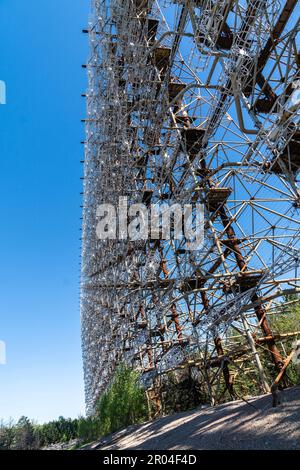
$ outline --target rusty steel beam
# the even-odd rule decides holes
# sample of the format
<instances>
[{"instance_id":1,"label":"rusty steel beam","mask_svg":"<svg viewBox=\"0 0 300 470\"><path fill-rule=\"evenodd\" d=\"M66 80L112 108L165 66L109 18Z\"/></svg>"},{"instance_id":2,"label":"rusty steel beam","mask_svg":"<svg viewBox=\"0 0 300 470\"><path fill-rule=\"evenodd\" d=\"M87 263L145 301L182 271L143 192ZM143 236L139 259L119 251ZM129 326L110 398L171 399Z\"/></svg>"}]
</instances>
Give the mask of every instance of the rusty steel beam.
<instances>
[{"instance_id":1,"label":"rusty steel beam","mask_svg":"<svg viewBox=\"0 0 300 470\"><path fill-rule=\"evenodd\" d=\"M266 310L260 305L256 305L254 309L262 330L265 336L271 339L267 339L267 345L276 368L280 371L283 365L283 360L279 351L277 347L270 327L267 320L266 315ZM219 212L226 233L228 237L232 242L231 247L233 252L236 259L237 264L242 273L245 270L247 266L239 246L236 241L237 239L233 227L224 207L222 207ZM250 299L254 302L259 301L259 296L255 293Z\"/></svg>"},{"instance_id":2,"label":"rusty steel beam","mask_svg":"<svg viewBox=\"0 0 300 470\"><path fill-rule=\"evenodd\" d=\"M294 355L294 351L292 351L285 360L283 365L279 373L276 378L271 387L271 391L273 398L273 407L276 407L280 402L280 398L278 394L278 389L279 385L285 374L288 366Z\"/></svg>"},{"instance_id":3,"label":"rusty steel beam","mask_svg":"<svg viewBox=\"0 0 300 470\"><path fill-rule=\"evenodd\" d=\"M276 46L277 42L281 35L296 5L298 0L287 0L276 23L274 28L270 36L260 54L257 61L257 67L258 71L255 78L256 83L259 85L265 95L274 103L277 98L277 96L272 89L272 88L263 75L262 72L271 54L274 50ZM254 72L254 68L249 75L250 77Z\"/></svg>"},{"instance_id":4,"label":"rusty steel beam","mask_svg":"<svg viewBox=\"0 0 300 470\"><path fill-rule=\"evenodd\" d=\"M176 307L175 303L172 303L171 308L171 318L175 325L176 333L179 340L182 341L183 337L182 334L182 330L181 326L179 322L179 316ZM160 266L164 275L164 279L169 279L169 273L166 260L163 257L163 251L160 244L160 241L158 241L158 247L161 261L160 262Z\"/></svg>"},{"instance_id":5,"label":"rusty steel beam","mask_svg":"<svg viewBox=\"0 0 300 470\"><path fill-rule=\"evenodd\" d=\"M222 361L222 369L224 380L225 380L226 388L232 397L234 397L235 396L233 388L233 384L228 364L226 361ZM214 337L214 342L217 354L220 358L224 356L224 352L221 339L219 336L215 336L217 337ZM203 292L200 293L203 306L207 314L209 314L209 310L210 306L208 298L206 292L201 291Z\"/></svg>"},{"instance_id":6,"label":"rusty steel beam","mask_svg":"<svg viewBox=\"0 0 300 470\"><path fill-rule=\"evenodd\" d=\"M287 0L281 12L272 32L269 38L261 52L258 58L257 66L260 73L265 66L267 61L271 54L274 50L276 46L276 43L280 37L294 9L296 5L298 0Z\"/></svg>"},{"instance_id":7,"label":"rusty steel beam","mask_svg":"<svg viewBox=\"0 0 300 470\"><path fill-rule=\"evenodd\" d=\"M277 99L270 85L266 81L262 73L263 68L264 68L268 59L276 46L276 42L281 35L287 22L289 19L297 3L297 0L287 0L275 25L270 37L258 57L257 66L258 71L255 76L255 80L259 85L259 86L264 88L266 95ZM211 123L213 124L217 121L223 105L231 94L232 82L230 78L226 84L223 93L222 93L216 106L216 110L211 119ZM253 12L252 8L257 9L257 2L250 2L254 4L249 10ZM249 77L253 77L255 71L254 67L249 72ZM238 37L242 38L246 35L246 30ZM248 87L244 90L249 92ZM249 15L248 11L245 18ZM252 87L250 91L252 91Z\"/></svg>"},{"instance_id":8,"label":"rusty steel beam","mask_svg":"<svg viewBox=\"0 0 300 470\"><path fill-rule=\"evenodd\" d=\"M260 5L261 1L257 0L249 3L244 19L239 29L238 38L239 36L239 41L243 41L248 33L249 28L252 24L255 17L256 12ZM213 128L215 124L218 120L221 113L224 105L227 99L232 93L232 82L231 78L229 78L220 97L218 102L215 106L215 111L210 120L208 128ZM252 18L252 21L248 20Z\"/></svg>"}]
</instances>

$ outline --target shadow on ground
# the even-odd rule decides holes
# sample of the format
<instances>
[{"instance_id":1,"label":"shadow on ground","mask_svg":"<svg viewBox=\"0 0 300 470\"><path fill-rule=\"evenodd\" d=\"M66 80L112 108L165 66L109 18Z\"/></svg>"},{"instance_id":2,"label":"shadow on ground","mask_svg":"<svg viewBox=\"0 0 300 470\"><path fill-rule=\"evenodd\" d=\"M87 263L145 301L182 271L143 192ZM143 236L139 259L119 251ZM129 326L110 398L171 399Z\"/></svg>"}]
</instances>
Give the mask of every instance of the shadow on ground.
<instances>
[{"instance_id":1,"label":"shadow on ground","mask_svg":"<svg viewBox=\"0 0 300 470\"><path fill-rule=\"evenodd\" d=\"M133 449L138 450L142 449L151 450L184 449L290 449L300 449L300 387L294 387L283 392L283 403L276 408L272 408L272 397L269 395L253 398L246 403L240 400L215 407L204 407L166 417L138 426L132 426L122 431L112 434L101 441L88 447L92 450L114 450Z\"/></svg>"}]
</instances>

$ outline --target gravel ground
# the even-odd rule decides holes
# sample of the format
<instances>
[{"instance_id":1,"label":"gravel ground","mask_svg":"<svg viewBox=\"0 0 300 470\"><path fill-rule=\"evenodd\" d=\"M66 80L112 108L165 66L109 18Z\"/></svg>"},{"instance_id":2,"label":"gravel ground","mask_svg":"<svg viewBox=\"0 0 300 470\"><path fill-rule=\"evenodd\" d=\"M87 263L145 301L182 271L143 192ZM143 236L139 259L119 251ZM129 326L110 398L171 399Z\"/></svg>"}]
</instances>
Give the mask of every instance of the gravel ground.
<instances>
[{"instance_id":1,"label":"gravel ground","mask_svg":"<svg viewBox=\"0 0 300 470\"><path fill-rule=\"evenodd\" d=\"M103 450L144 449L148 450L205 449L293 449L300 449L300 387L294 387L281 392L282 404L275 408L272 407L272 398L269 394L247 400L247 404L241 400L214 407L203 407L190 411L166 417L138 426L132 426L124 430L109 436L103 440L88 447L92 450Z\"/></svg>"},{"instance_id":2,"label":"gravel ground","mask_svg":"<svg viewBox=\"0 0 300 470\"><path fill-rule=\"evenodd\" d=\"M72 448L81 444L82 440L78 439L74 439L64 443L57 443L51 444L42 448L41 450L67 450Z\"/></svg>"}]
</instances>

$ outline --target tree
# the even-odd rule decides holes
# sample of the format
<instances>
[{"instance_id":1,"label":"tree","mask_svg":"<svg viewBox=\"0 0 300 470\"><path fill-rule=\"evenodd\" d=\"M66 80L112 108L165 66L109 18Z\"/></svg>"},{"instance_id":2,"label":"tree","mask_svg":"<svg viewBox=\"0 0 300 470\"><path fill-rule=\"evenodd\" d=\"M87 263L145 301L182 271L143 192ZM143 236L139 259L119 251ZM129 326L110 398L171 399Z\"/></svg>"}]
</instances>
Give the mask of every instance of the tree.
<instances>
[{"instance_id":1,"label":"tree","mask_svg":"<svg viewBox=\"0 0 300 470\"><path fill-rule=\"evenodd\" d=\"M36 439L35 436L34 427L31 421L26 416L22 416L19 420L15 428L15 433L13 446L15 449L26 450L33 449L37 447Z\"/></svg>"},{"instance_id":2,"label":"tree","mask_svg":"<svg viewBox=\"0 0 300 470\"><path fill-rule=\"evenodd\" d=\"M300 330L300 299L299 295L287 295L284 299L278 306L275 313L271 315L268 319L271 329L274 335L279 334L294 333ZM250 395L253 396L260 394L262 392L256 375L256 369L253 369L253 365L251 360L244 363L244 368L249 370L248 374L239 375L237 380L234 384L234 389L238 396ZM271 386L276 376L276 372L267 346L264 344L256 346L260 349L260 357L266 376L268 382ZM282 385L289 386L300 384L300 365L292 361L288 367L285 375L282 381ZM297 340L297 336L293 336L289 339L285 339L282 343L278 342L281 347L282 356L285 357L293 350L295 340ZM238 335L236 341L239 346L243 345L247 346L247 342L246 338L241 339ZM229 336L234 336L234 331L231 327L229 331Z\"/></svg>"},{"instance_id":3,"label":"tree","mask_svg":"<svg viewBox=\"0 0 300 470\"><path fill-rule=\"evenodd\" d=\"M90 416L92 417L83 418L85 417L79 417L78 422L78 426L77 437L83 441L84 442L90 442L95 440L101 437L101 425L99 417L95 416Z\"/></svg>"},{"instance_id":4,"label":"tree","mask_svg":"<svg viewBox=\"0 0 300 470\"><path fill-rule=\"evenodd\" d=\"M300 294L286 295L277 315L272 315L271 324L274 333L294 333L300 330ZM293 360L287 368L286 378L289 385L296 385L300 384L300 364ZM288 354L295 348L295 341L297 341L298 337L294 336L292 338L284 342L285 353Z\"/></svg>"},{"instance_id":5,"label":"tree","mask_svg":"<svg viewBox=\"0 0 300 470\"><path fill-rule=\"evenodd\" d=\"M99 400L97 408L97 415L99 415L101 432L104 435L130 425L144 421L148 418L148 414L147 403L145 393L139 382L139 373L122 364L117 368L113 382L107 391L102 394Z\"/></svg>"},{"instance_id":6,"label":"tree","mask_svg":"<svg viewBox=\"0 0 300 470\"><path fill-rule=\"evenodd\" d=\"M0 450L8 450L12 448L15 436L15 427L13 421L14 420L10 420L6 423L5 424L2 420L0 423Z\"/></svg>"}]
</instances>

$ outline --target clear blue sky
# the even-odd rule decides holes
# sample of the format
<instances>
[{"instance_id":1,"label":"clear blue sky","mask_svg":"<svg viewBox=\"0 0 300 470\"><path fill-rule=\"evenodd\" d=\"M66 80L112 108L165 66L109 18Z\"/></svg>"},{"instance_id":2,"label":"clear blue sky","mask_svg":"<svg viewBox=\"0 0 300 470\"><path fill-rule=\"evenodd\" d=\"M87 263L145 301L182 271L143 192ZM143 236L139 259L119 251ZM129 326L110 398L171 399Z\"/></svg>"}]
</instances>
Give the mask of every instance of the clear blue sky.
<instances>
[{"instance_id":1,"label":"clear blue sky","mask_svg":"<svg viewBox=\"0 0 300 470\"><path fill-rule=\"evenodd\" d=\"M88 50L87 37L80 30L86 27L90 0L0 0L0 80L5 80L7 87L7 104L0 107L0 208L1 220L0 243L1 262L0 267L0 339L7 343L7 366L0 365L0 418L17 418L24 414L41 422L63 415L73 417L84 411L80 332L79 291L80 218L81 164L83 149L80 143L85 133L80 120L85 114L85 101L80 95L86 86L85 71L80 67L86 60Z\"/></svg>"}]
</instances>

